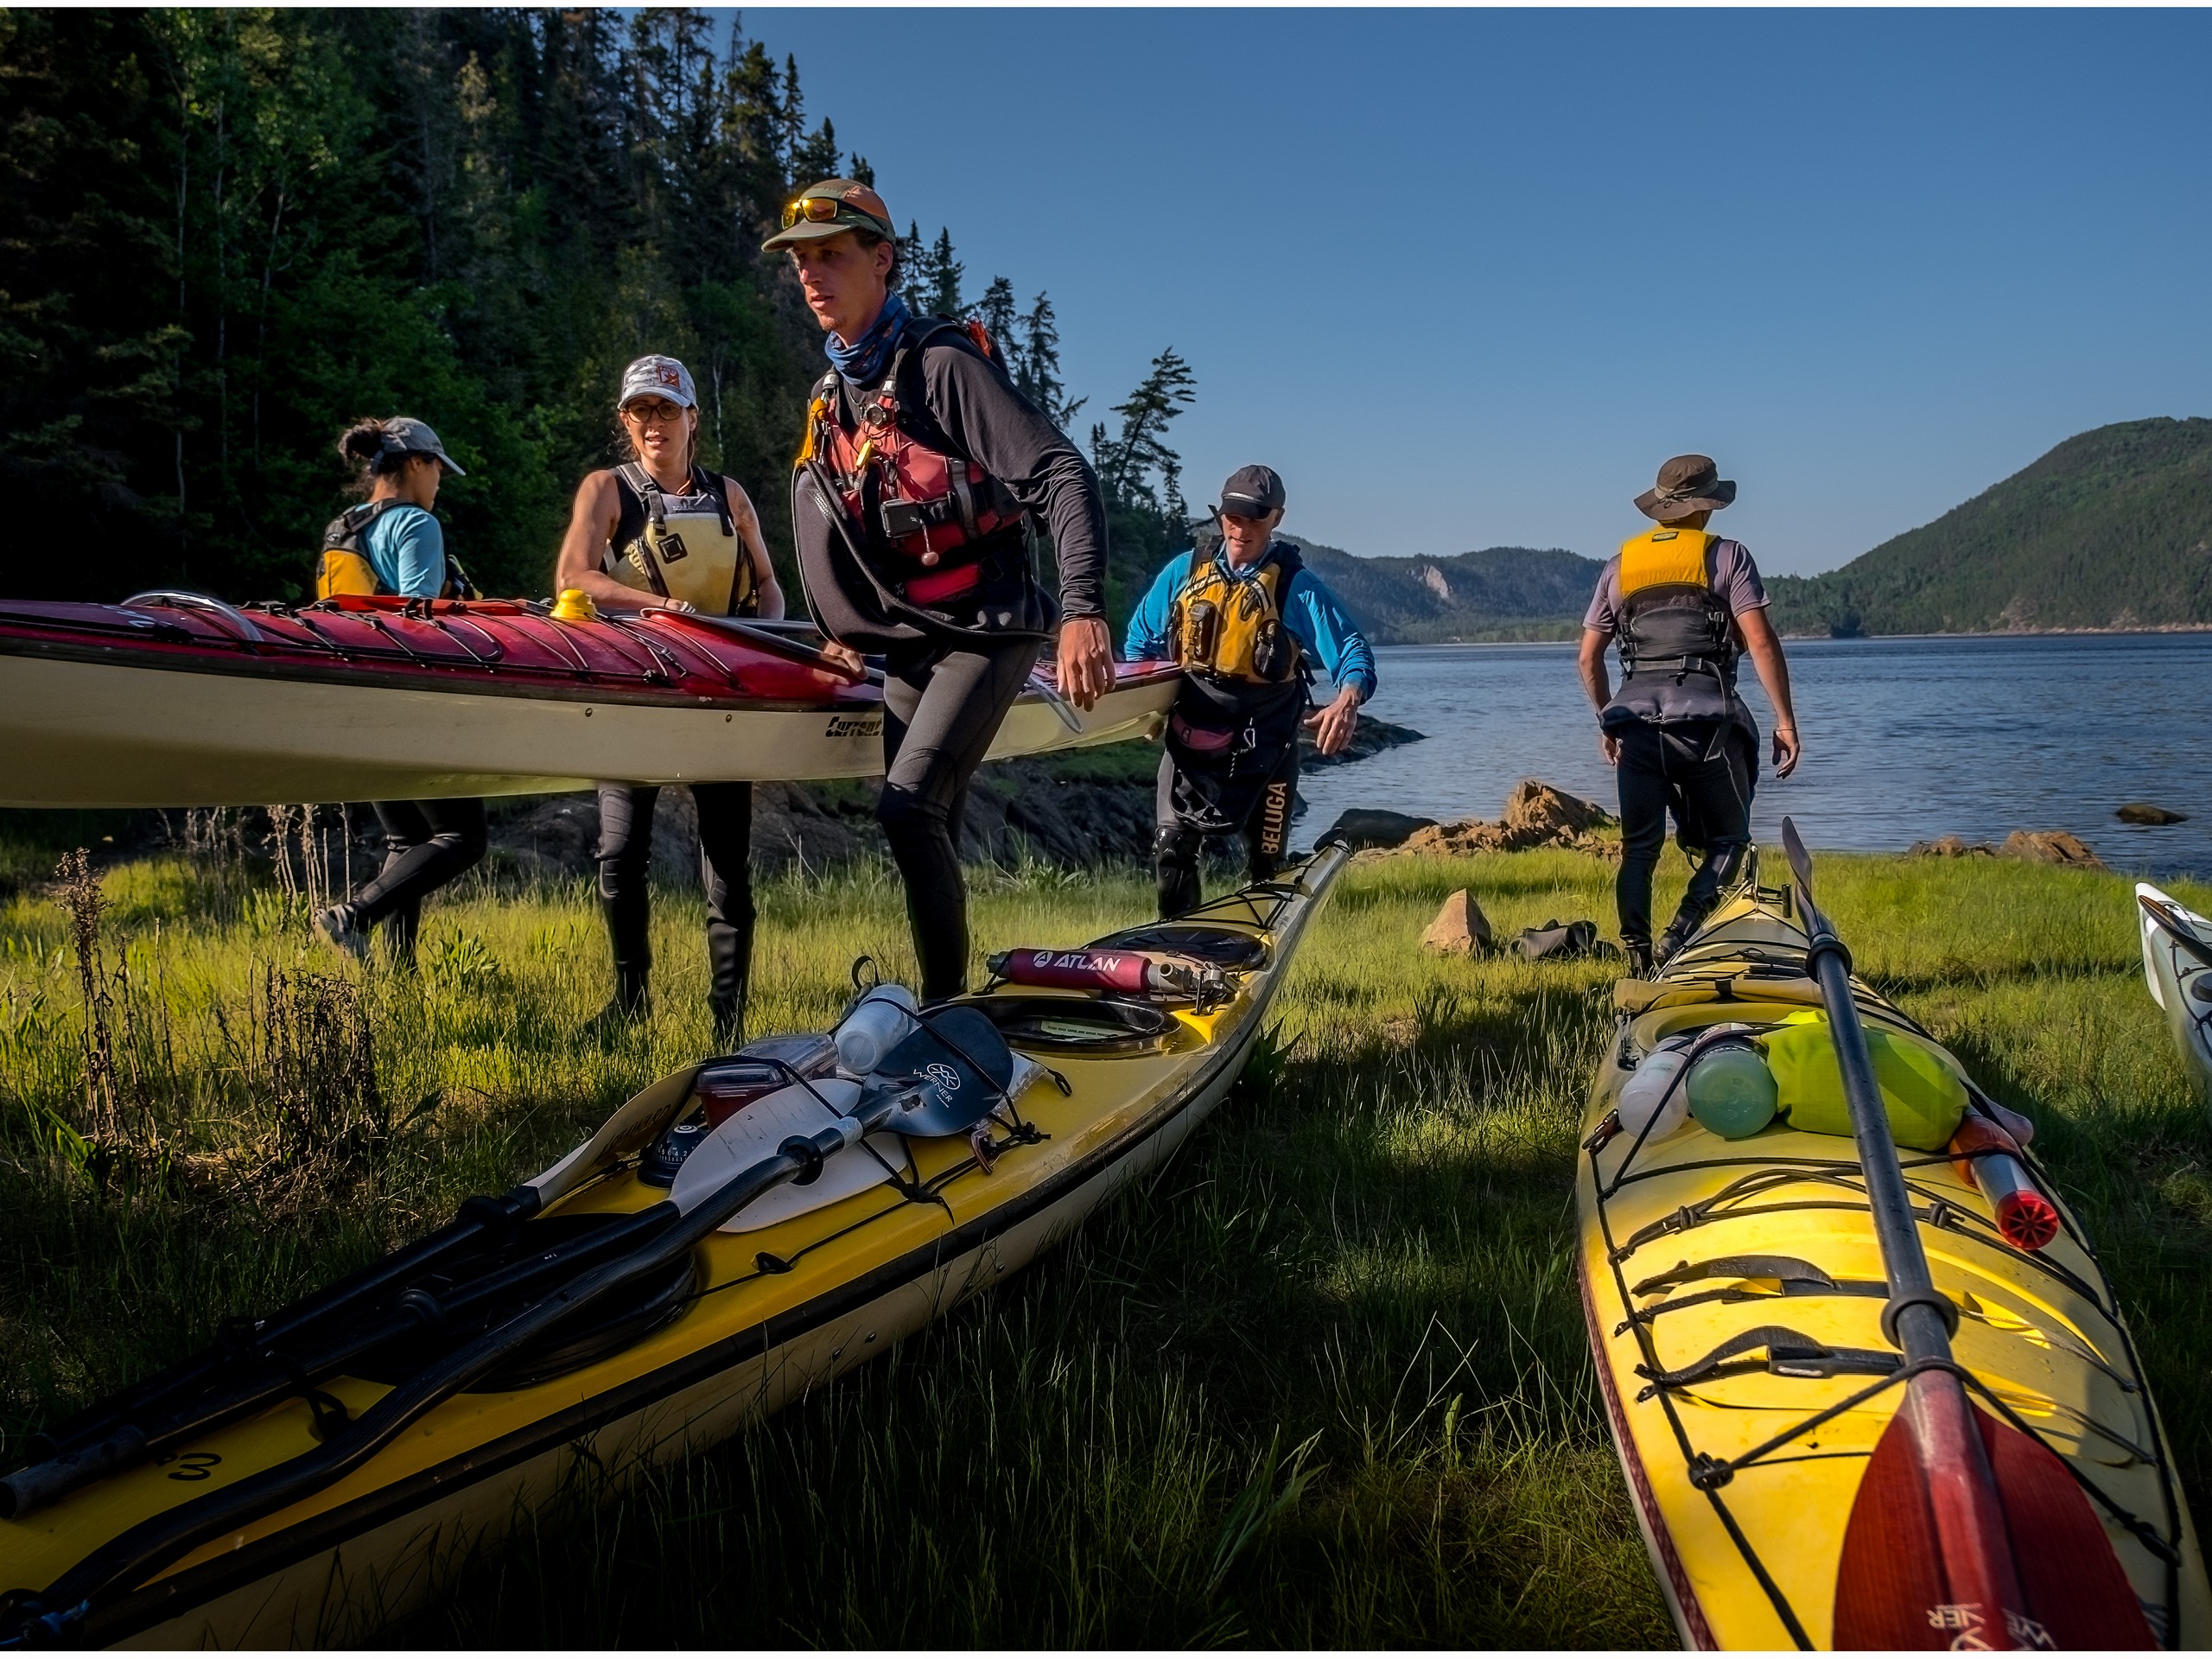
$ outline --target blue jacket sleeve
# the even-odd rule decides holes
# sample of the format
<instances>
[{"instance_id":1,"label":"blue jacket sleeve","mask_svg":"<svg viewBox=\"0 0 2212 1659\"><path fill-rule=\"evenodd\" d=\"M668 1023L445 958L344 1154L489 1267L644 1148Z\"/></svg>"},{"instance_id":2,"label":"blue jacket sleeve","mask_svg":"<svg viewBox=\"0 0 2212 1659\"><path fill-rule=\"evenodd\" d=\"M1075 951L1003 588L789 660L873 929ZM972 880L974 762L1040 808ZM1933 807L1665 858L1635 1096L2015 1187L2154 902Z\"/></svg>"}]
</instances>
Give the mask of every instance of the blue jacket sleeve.
<instances>
[{"instance_id":1,"label":"blue jacket sleeve","mask_svg":"<svg viewBox=\"0 0 2212 1659\"><path fill-rule=\"evenodd\" d=\"M1371 699L1378 683L1371 647L1332 592L1309 571L1302 569L1296 574L1285 597L1284 623L1309 653L1318 659L1335 685L1354 683L1359 688L1363 702Z\"/></svg>"},{"instance_id":2,"label":"blue jacket sleeve","mask_svg":"<svg viewBox=\"0 0 2212 1659\"><path fill-rule=\"evenodd\" d=\"M1193 555L1186 552L1172 560L1164 567L1131 617L1126 633L1122 652L1124 661L1168 660L1173 654L1167 631L1173 598L1188 579Z\"/></svg>"}]
</instances>

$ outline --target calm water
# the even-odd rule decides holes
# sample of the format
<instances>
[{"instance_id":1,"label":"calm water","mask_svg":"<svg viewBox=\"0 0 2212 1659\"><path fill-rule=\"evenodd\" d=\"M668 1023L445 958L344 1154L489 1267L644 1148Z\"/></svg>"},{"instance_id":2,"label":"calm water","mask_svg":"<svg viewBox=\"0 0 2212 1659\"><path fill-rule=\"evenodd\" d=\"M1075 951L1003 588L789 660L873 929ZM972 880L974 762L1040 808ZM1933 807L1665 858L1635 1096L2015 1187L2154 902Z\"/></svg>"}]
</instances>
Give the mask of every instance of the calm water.
<instances>
[{"instance_id":1,"label":"calm water","mask_svg":"<svg viewBox=\"0 0 2212 1659\"><path fill-rule=\"evenodd\" d=\"M1778 783L1763 768L1754 813L1757 834L1770 842L1787 812L1815 847L1887 851L1948 833L2000 842L2012 829L2065 829L2083 838L2114 868L2212 877L2212 727L2203 719L2203 692L2212 682L2212 633L1792 642L1787 645L1806 756L1794 777ZM1613 804L1616 791L1576 679L1572 645L1401 646L1380 650L1375 715L1429 734L1429 741L1304 778L1308 834L1351 805L1387 808L1440 819L1497 816L1507 791L1527 776ZM2116 805L2141 798L2191 815L2190 823L2158 828L2124 826L2111 816ZM1764 733L1771 733L1772 717L1747 661L1742 677Z\"/></svg>"}]
</instances>

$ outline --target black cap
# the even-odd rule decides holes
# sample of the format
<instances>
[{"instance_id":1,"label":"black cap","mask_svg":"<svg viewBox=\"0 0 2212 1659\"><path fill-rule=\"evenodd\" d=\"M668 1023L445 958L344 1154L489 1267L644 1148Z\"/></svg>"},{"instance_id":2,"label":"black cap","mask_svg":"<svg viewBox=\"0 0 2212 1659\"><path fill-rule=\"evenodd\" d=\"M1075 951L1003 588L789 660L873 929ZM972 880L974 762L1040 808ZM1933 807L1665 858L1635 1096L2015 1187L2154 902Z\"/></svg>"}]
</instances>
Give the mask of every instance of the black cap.
<instances>
[{"instance_id":1,"label":"black cap","mask_svg":"<svg viewBox=\"0 0 2212 1659\"><path fill-rule=\"evenodd\" d=\"M1250 465L1234 472L1223 487L1218 512L1245 518L1260 518L1287 505L1287 495L1281 479L1274 470L1263 465Z\"/></svg>"}]
</instances>

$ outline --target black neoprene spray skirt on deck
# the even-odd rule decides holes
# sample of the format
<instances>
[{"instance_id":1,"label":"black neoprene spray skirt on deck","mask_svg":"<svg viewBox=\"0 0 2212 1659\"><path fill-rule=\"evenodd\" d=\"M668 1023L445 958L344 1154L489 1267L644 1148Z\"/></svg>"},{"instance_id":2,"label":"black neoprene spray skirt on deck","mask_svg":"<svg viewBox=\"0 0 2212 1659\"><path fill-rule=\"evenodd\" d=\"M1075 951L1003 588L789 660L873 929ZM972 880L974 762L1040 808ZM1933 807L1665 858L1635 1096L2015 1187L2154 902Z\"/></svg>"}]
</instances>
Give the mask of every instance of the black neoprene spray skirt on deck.
<instances>
[{"instance_id":1,"label":"black neoprene spray skirt on deck","mask_svg":"<svg viewBox=\"0 0 2212 1659\"><path fill-rule=\"evenodd\" d=\"M969 783L1038 659L1039 641L1020 634L991 649L955 648L924 639L893 650L886 659L884 746L886 776L877 812L903 879L925 1002L957 995L964 988L969 950L964 884L958 847Z\"/></svg>"}]
</instances>

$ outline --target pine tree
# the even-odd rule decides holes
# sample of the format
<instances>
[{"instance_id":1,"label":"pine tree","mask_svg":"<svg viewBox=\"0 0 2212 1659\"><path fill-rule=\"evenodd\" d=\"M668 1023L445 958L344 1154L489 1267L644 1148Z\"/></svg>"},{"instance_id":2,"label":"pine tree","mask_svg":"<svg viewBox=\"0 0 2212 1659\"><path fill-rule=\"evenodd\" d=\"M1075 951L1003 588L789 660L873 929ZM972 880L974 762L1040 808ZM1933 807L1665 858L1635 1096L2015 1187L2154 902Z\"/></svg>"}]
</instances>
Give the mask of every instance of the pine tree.
<instances>
[{"instance_id":1,"label":"pine tree","mask_svg":"<svg viewBox=\"0 0 2212 1659\"><path fill-rule=\"evenodd\" d=\"M1010 365L1020 344L1018 331L1020 321L1011 281L1001 276L993 277L975 312L1003 358Z\"/></svg>"},{"instance_id":2,"label":"pine tree","mask_svg":"<svg viewBox=\"0 0 2212 1659\"><path fill-rule=\"evenodd\" d=\"M1019 351L1009 351L1009 360L1016 386L1063 431L1069 429L1088 397L1067 401L1062 379L1058 350L1059 336L1054 311L1046 292L1039 291L1030 311L1020 320Z\"/></svg>"},{"instance_id":3,"label":"pine tree","mask_svg":"<svg viewBox=\"0 0 2212 1659\"><path fill-rule=\"evenodd\" d=\"M954 318L967 315L969 305L961 295L965 267L957 257L948 228L941 227L938 238L925 258L918 264L915 283L917 308L927 315Z\"/></svg>"},{"instance_id":4,"label":"pine tree","mask_svg":"<svg viewBox=\"0 0 2212 1659\"><path fill-rule=\"evenodd\" d=\"M826 116L813 134L810 135L794 154L789 173L794 188L801 188L825 179L841 176L839 153L833 124Z\"/></svg>"},{"instance_id":5,"label":"pine tree","mask_svg":"<svg viewBox=\"0 0 2212 1659\"><path fill-rule=\"evenodd\" d=\"M1115 499L1126 503L1140 502L1157 512L1163 510L1163 489L1154 485L1153 475L1159 473L1166 496L1179 502L1179 457L1164 442L1166 428L1195 398L1194 377L1186 362L1170 346L1154 359L1149 373L1123 404L1111 407L1122 419L1120 435L1110 442L1104 442L1104 426L1094 425L1094 454L1103 486Z\"/></svg>"}]
</instances>

